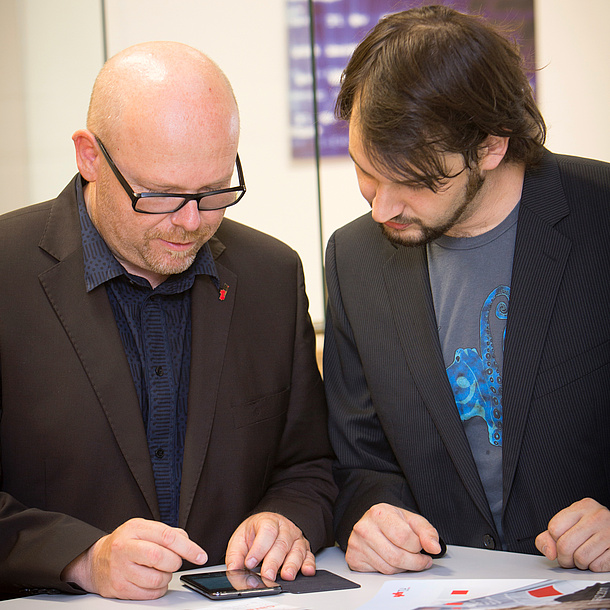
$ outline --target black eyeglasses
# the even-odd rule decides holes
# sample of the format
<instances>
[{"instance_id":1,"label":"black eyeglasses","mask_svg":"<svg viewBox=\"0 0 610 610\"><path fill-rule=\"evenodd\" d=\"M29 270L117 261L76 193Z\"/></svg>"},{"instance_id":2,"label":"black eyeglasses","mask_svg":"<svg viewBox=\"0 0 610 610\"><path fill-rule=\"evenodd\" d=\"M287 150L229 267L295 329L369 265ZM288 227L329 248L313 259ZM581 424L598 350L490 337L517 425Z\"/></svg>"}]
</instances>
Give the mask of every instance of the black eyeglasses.
<instances>
[{"instance_id":1,"label":"black eyeglasses","mask_svg":"<svg viewBox=\"0 0 610 610\"><path fill-rule=\"evenodd\" d=\"M210 211L223 209L238 203L244 195L246 190L241 163L238 154L236 158L236 166L239 185L195 194L186 194L151 192L135 193L132 188L116 166L100 139L95 136L97 142L103 155L114 174L132 202L132 206L135 212L150 214L162 214L176 212L192 200L197 201L198 211Z\"/></svg>"}]
</instances>

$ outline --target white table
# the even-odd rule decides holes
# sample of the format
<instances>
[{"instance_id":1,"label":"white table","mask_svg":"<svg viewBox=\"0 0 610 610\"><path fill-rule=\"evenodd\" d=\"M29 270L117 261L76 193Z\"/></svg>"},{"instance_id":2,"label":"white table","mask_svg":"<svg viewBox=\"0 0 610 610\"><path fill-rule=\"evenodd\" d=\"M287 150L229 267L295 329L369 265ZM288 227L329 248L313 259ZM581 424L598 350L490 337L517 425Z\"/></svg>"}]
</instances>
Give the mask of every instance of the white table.
<instances>
[{"instance_id":1,"label":"white table","mask_svg":"<svg viewBox=\"0 0 610 610\"><path fill-rule=\"evenodd\" d=\"M540 556L527 555L450 546L445 557L436 561L431 569L418 573L405 573L389 576L379 574L351 572L345 562L343 552L337 548L325 549L317 555L317 567L336 573L360 584L362 588L356 589L296 595L288 593L268 598L292 606L314 610L353 610L372 599L386 580L456 579L551 579L566 580L571 579L605 581L610 581L610 572L600 574L574 569L566 570ZM37 610L72 606L84 610L112 610L138 608L166 608L174 610L193 610L201 608L215 608L221 610L228 602L210 601L200 595L185 588L181 583L177 573L172 580L168 593L161 599L148 602L130 602L104 599L94 595L76 596L65 595L37 596L0 602L0 610ZM217 566L195 571L222 569Z\"/></svg>"}]
</instances>

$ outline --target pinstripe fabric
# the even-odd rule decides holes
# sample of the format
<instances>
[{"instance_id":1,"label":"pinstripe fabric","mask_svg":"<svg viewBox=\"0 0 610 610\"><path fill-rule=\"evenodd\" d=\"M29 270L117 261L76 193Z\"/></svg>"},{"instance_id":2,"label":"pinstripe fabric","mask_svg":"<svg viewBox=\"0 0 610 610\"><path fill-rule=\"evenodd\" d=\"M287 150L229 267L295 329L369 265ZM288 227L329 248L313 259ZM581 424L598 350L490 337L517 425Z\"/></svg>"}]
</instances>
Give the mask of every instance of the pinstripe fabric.
<instances>
[{"instance_id":1,"label":"pinstripe fabric","mask_svg":"<svg viewBox=\"0 0 610 610\"><path fill-rule=\"evenodd\" d=\"M610 401L609 394L610 328L608 315L610 243L610 166L599 162L547 154L540 168L526 173L518 223L504 358L503 526L508 550L535 553L534 539L557 511L588 495L610 506ZM487 547L497 534L448 383L437 334L424 249L391 246L368 214L339 230L329 241L327 256L328 313L324 360L324 375L330 414L330 434L337 457L334 471L341 490L336 506L335 523L337 540L344 548L354 523L376 502L388 502L426 515L448 544Z\"/></svg>"}]
</instances>

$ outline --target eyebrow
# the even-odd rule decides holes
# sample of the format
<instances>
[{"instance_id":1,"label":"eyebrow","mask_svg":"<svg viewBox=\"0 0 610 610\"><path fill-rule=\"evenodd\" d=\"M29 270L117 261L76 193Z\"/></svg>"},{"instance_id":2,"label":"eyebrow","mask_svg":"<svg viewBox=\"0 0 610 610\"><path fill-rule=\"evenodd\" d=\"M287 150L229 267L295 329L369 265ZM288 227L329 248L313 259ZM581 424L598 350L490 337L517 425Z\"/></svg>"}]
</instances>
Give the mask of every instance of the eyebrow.
<instances>
[{"instance_id":1,"label":"eyebrow","mask_svg":"<svg viewBox=\"0 0 610 610\"><path fill-rule=\"evenodd\" d=\"M157 183L153 182L148 183L147 185L141 184L136 185L144 189L145 189L149 192L165 192L173 194L178 194L181 189L178 185ZM196 194L216 190L223 187L226 183L231 181L232 176L235 171L235 165L230 173L224 178L203 186L195 192L188 192L184 191L184 194Z\"/></svg>"}]
</instances>

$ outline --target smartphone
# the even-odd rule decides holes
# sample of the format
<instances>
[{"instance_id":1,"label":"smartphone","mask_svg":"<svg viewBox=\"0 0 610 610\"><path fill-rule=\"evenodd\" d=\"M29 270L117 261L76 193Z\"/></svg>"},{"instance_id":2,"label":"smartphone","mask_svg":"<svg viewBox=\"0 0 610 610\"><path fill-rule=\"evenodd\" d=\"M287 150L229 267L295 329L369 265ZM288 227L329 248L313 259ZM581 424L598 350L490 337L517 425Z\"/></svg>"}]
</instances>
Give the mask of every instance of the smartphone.
<instances>
[{"instance_id":1,"label":"smartphone","mask_svg":"<svg viewBox=\"0 0 610 610\"><path fill-rule=\"evenodd\" d=\"M213 600L233 599L234 598L278 594L283 592L280 585L263 577L256 573L247 569L198 573L182 575L180 578L184 585L196 591Z\"/></svg>"}]
</instances>

